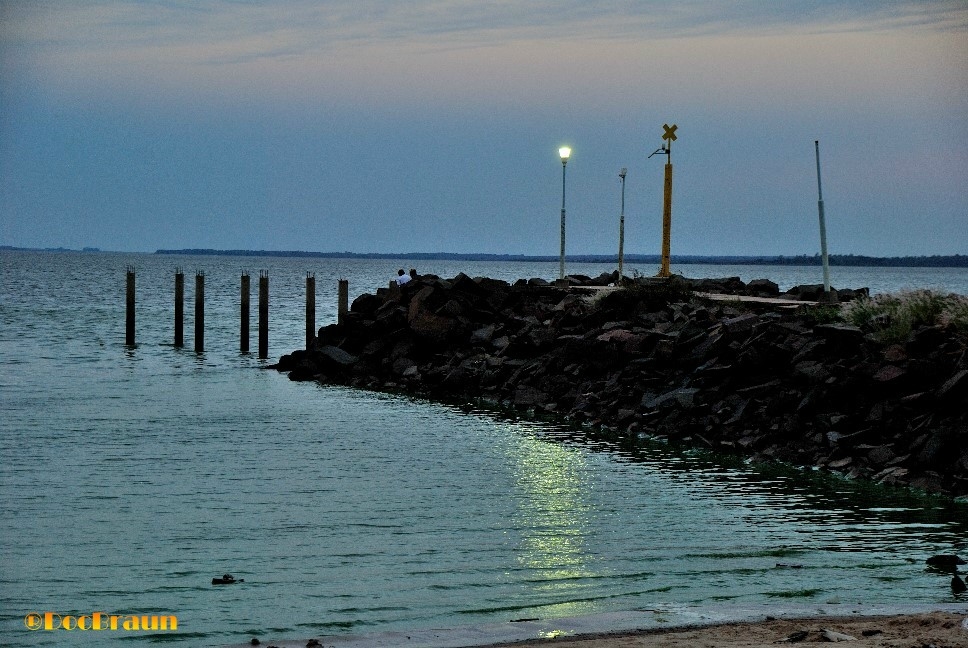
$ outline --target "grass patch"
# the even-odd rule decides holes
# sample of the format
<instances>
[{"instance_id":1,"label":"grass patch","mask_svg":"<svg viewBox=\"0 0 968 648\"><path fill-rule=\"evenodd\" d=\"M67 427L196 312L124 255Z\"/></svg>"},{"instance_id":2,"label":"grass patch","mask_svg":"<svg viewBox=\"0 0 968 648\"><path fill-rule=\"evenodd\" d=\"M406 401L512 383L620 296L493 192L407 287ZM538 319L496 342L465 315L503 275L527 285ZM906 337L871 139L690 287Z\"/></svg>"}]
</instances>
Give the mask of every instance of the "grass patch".
<instances>
[{"instance_id":1,"label":"grass patch","mask_svg":"<svg viewBox=\"0 0 968 648\"><path fill-rule=\"evenodd\" d=\"M803 307L802 314L807 323L814 325L836 323L845 321L843 310L840 305L834 305L822 304L820 305Z\"/></svg>"},{"instance_id":2,"label":"grass patch","mask_svg":"<svg viewBox=\"0 0 968 648\"><path fill-rule=\"evenodd\" d=\"M693 299L694 293L688 282L677 276L666 278L653 278L635 277L633 281L625 283L615 294L619 294L617 299L629 303L636 303L643 304L648 311L657 311L673 303L688 303Z\"/></svg>"},{"instance_id":3,"label":"grass patch","mask_svg":"<svg viewBox=\"0 0 968 648\"><path fill-rule=\"evenodd\" d=\"M843 307L843 317L849 322L872 334L882 342L895 343L904 341L914 329L921 326L944 325L953 326L961 330L968 330L968 297L955 294L944 294L928 290L912 290L857 299Z\"/></svg>"}]
</instances>

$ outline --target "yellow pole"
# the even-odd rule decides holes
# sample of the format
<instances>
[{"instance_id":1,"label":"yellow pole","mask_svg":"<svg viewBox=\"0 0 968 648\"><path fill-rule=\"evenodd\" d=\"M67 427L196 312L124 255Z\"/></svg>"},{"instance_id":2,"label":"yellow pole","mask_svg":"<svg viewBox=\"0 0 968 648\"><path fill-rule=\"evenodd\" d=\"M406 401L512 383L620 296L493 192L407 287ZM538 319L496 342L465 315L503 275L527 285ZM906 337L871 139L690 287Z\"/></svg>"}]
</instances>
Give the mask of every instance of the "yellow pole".
<instances>
[{"instance_id":1,"label":"yellow pole","mask_svg":"<svg viewBox=\"0 0 968 648\"><path fill-rule=\"evenodd\" d=\"M664 189L662 250L661 268L658 276L663 277L667 277L671 276L670 268L671 228L672 184L672 164L668 162L665 166Z\"/></svg>"}]
</instances>

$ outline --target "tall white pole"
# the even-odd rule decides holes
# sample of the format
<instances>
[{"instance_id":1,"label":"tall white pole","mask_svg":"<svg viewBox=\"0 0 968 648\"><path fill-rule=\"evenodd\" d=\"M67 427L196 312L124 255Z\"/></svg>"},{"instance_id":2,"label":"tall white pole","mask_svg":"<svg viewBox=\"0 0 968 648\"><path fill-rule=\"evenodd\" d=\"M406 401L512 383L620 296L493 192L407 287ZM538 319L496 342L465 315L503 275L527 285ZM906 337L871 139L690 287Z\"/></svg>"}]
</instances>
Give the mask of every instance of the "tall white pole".
<instances>
[{"instance_id":1,"label":"tall white pole","mask_svg":"<svg viewBox=\"0 0 968 648\"><path fill-rule=\"evenodd\" d=\"M566 220L565 197L565 172L567 161L567 157L562 157L562 201L560 221L560 262L559 279L565 279L565 242Z\"/></svg>"},{"instance_id":2,"label":"tall white pole","mask_svg":"<svg viewBox=\"0 0 968 648\"><path fill-rule=\"evenodd\" d=\"M819 150L819 143L818 139L815 143L818 187L818 205L821 246L821 251L823 270L823 282L825 294L829 294L830 290L829 268L826 235L824 207L822 192Z\"/></svg>"},{"instance_id":3,"label":"tall white pole","mask_svg":"<svg viewBox=\"0 0 968 648\"><path fill-rule=\"evenodd\" d=\"M625 186L625 180L627 172L627 168L622 168L619 174L621 181L621 201L620 222L619 239L618 262L618 278L620 284L623 277L624 243L624 208Z\"/></svg>"}]
</instances>

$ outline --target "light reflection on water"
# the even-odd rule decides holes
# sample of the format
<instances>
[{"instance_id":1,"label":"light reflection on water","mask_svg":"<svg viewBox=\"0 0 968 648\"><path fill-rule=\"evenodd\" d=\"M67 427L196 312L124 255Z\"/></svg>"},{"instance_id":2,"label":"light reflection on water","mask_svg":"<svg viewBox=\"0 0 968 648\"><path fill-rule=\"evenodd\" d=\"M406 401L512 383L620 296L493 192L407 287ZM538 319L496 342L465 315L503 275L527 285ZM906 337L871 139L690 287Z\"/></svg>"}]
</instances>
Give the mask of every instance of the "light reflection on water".
<instances>
[{"instance_id":1,"label":"light reflection on water","mask_svg":"<svg viewBox=\"0 0 968 648\"><path fill-rule=\"evenodd\" d=\"M476 623L632 609L663 603L809 601L950 602L946 578L926 570L922 559L934 553L966 550L967 510L942 500L779 468L751 467L738 460L656 446L627 447L585 431L517 419L504 413L438 405L402 397L292 383L250 356L238 356L233 285L238 259L209 270L206 354L171 348L167 258L139 257L139 347L123 348L123 257L76 255L4 258L0 334L0 492L5 531L0 547L2 633L24 645L60 645L62 636L24 633L23 614L32 610L176 612L182 630L174 639L189 645L227 643L265 632L292 637ZM302 336L303 261L274 260L273 281L292 290L274 300L273 355L297 347ZM213 589L210 579L227 571L247 580L244 585ZM353 286L377 281L382 270L369 268L350 277ZM75 645L99 645L122 637L71 635Z\"/></svg>"},{"instance_id":2,"label":"light reflection on water","mask_svg":"<svg viewBox=\"0 0 968 648\"><path fill-rule=\"evenodd\" d=\"M517 437L518 443L509 448L508 461L517 465L515 474L518 508L514 517L522 536L516 560L525 568L539 576L529 582L534 593L544 597L553 597L560 593L567 597L577 579L598 577L588 563L590 556L584 545L584 538L589 535L590 506L585 497L589 485L586 478L588 469L583 456L575 456L563 447L527 437ZM555 614L559 616L578 614L585 611L567 604L558 604Z\"/></svg>"}]
</instances>

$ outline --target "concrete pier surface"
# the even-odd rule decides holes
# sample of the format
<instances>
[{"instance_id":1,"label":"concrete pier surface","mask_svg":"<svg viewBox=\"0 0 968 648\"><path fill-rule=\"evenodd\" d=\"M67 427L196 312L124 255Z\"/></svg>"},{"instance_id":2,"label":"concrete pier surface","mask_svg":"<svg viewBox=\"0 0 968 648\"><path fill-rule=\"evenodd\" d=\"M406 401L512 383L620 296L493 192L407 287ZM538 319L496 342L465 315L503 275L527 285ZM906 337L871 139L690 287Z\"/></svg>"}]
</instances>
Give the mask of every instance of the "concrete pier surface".
<instances>
[{"instance_id":1,"label":"concrete pier surface","mask_svg":"<svg viewBox=\"0 0 968 648\"><path fill-rule=\"evenodd\" d=\"M694 606L675 604L661 604L637 610L543 620L527 620L443 629L395 631L358 635L315 636L322 648L449 648L562 645L585 648L614 648L634 646L758 646L781 641L801 627L808 635L800 641L830 641L809 636L827 630L853 636L851 632L858 633L852 646L865 646L864 638L874 641L868 645L889 645L891 631L907 641L912 637L940 637L943 645L968 647L968 603L926 605L829 603L810 605L738 605ZM290 639L258 637L259 645L281 648L304 648L312 638ZM767 640L749 629L737 628L737 624L772 624ZM251 647L251 638L242 643L232 644L225 648ZM709 635L700 639L697 634Z\"/></svg>"},{"instance_id":2,"label":"concrete pier surface","mask_svg":"<svg viewBox=\"0 0 968 648\"><path fill-rule=\"evenodd\" d=\"M807 300L794 300L790 298L770 297L763 297L712 293L697 291L695 296L721 302L733 302L751 304L760 304L774 306L780 308L796 309L802 306L817 306L822 302ZM575 292L594 294L613 292L620 289L614 286L577 286L568 288Z\"/></svg>"}]
</instances>

